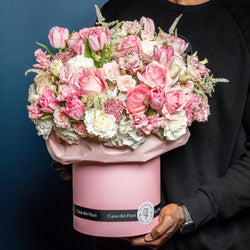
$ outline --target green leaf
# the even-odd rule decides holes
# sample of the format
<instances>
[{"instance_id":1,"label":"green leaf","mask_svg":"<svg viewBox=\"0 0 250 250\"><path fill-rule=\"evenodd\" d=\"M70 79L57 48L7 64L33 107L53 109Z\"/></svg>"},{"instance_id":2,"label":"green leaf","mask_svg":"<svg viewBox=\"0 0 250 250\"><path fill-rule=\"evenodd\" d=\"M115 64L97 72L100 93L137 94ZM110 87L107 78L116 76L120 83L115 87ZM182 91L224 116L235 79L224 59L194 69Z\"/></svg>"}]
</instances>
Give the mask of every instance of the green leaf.
<instances>
[{"instance_id":1,"label":"green leaf","mask_svg":"<svg viewBox=\"0 0 250 250\"><path fill-rule=\"evenodd\" d=\"M111 43L108 49L108 57L107 58L108 62L111 62Z\"/></svg>"},{"instance_id":2,"label":"green leaf","mask_svg":"<svg viewBox=\"0 0 250 250\"><path fill-rule=\"evenodd\" d=\"M85 37L84 37L85 51L84 56L88 58L92 58L90 49L87 38Z\"/></svg>"},{"instance_id":3,"label":"green leaf","mask_svg":"<svg viewBox=\"0 0 250 250\"><path fill-rule=\"evenodd\" d=\"M102 67L103 66L105 62L106 50L106 46L105 43L101 54L101 58L100 67Z\"/></svg>"},{"instance_id":4,"label":"green leaf","mask_svg":"<svg viewBox=\"0 0 250 250\"><path fill-rule=\"evenodd\" d=\"M48 119L53 117L53 115L51 114L47 114L49 115L42 116L41 119L43 120Z\"/></svg>"},{"instance_id":5,"label":"green leaf","mask_svg":"<svg viewBox=\"0 0 250 250\"><path fill-rule=\"evenodd\" d=\"M45 49L49 54L53 59L54 54L48 47L43 44L39 43L40 42L35 41L35 43Z\"/></svg>"},{"instance_id":6,"label":"green leaf","mask_svg":"<svg viewBox=\"0 0 250 250\"><path fill-rule=\"evenodd\" d=\"M151 116L156 112L151 108L150 108L146 111L145 115L148 117Z\"/></svg>"}]
</instances>

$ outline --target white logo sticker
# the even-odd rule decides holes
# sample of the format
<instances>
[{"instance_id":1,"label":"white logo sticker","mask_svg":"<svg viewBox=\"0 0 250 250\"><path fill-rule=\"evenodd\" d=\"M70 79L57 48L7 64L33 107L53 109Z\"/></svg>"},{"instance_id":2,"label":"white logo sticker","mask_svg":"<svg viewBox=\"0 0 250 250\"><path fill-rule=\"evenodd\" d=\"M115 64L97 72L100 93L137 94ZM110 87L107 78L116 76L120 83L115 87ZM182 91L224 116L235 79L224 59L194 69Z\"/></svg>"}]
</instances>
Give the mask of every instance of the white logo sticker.
<instances>
[{"instance_id":1,"label":"white logo sticker","mask_svg":"<svg viewBox=\"0 0 250 250\"><path fill-rule=\"evenodd\" d=\"M143 224L147 224L151 222L154 216L154 205L150 202L146 202L142 204L139 208L137 212L137 218L139 222Z\"/></svg>"}]
</instances>

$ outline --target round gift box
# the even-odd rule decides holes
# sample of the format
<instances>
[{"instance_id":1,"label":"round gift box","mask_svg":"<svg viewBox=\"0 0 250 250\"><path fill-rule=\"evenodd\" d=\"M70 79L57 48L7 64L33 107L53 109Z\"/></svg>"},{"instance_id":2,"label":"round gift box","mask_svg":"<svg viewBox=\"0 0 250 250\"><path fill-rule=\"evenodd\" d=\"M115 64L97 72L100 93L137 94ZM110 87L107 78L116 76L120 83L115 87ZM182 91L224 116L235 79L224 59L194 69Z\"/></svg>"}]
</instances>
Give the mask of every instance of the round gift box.
<instances>
[{"instance_id":1,"label":"round gift box","mask_svg":"<svg viewBox=\"0 0 250 250\"><path fill-rule=\"evenodd\" d=\"M160 209L160 157L157 157L145 163L102 163L90 163L82 162L73 164L73 220L74 228L81 233L95 236L110 237L126 237L145 234L151 231L158 221L158 216Z\"/></svg>"}]
</instances>

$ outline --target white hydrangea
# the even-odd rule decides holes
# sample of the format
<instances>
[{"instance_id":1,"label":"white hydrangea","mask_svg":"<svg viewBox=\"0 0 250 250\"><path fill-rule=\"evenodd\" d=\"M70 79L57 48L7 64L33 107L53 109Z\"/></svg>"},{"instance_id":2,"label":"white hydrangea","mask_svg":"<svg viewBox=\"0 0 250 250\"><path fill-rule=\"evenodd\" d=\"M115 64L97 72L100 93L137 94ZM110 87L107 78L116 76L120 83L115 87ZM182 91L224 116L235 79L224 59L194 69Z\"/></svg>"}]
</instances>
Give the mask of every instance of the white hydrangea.
<instances>
[{"instance_id":1,"label":"white hydrangea","mask_svg":"<svg viewBox=\"0 0 250 250\"><path fill-rule=\"evenodd\" d=\"M59 77L61 68L62 68L63 64L61 60L53 60L51 64L50 65L50 72L56 76L57 77Z\"/></svg>"},{"instance_id":2,"label":"white hydrangea","mask_svg":"<svg viewBox=\"0 0 250 250\"><path fill-rule=\"evenodd\" d=\"M73 128L67 128L69 129L64 128L60 128L55 126L54 128L54 132L55 131L57 136L61 138L61 139L65 141L69 144L79 144L79 142L80 136L75 132Z\"/></svg>"},{"instance_id":3,"label":"white hydrangea","mask_svg":"<svg viewBox=\"0 0 250 250\"><path fill-rule=\"evenodd\" d=\"M87 58L83 55L76 55L76 56L70 59L70 60L66 63L70 65L73 71L74 72L79 71L77 70L81 67L89 68L94 67L94 60L91 58Z\"/></svg>"},{"instance_id":4,"label":"white hydrangea","mask_svg":"<svg viewBox=\"0 0 250 250\"><path fill-rule=\"evenodd\" d=\"M132 127L130 121L124 117L120 122L119 125L119 127L115 136L111 138L112 139L108 141L103 145L114 147L119 147L128 146L133 149L136 149L140 144L144 143L146 139L145 136L139 135L138 136L137 129L134 127Z\"/></svg>"},{"instance_id":5,"label":"white hydrangea","mask_svg":"<svg viewBox=\"0 0 250 250\"><path fill-rule=\"evenodd\" d=\"M143 40L142 43L142 49L145 54L151 57L153 57L154 53L154 46L159 44L157 43L159 42L155 41Z\"/></svg>"},{"instance_id":6,"label":"white hydrangea","mask_svg":"<svg viewBox=\"0 0 250 250\"><path fill-rule=\"evenodd\" d=\"M184 110L183 110L178 113L173 115L172 114L173 120L168 120L168 122L165 128L164 129L164 136L169 140L175 140L177 139L186 133L187 124L187 120L188 121Z\"/></svg>"},{"instance_id":7,"label":"white hydrangea","mask_svg":"<svg viewBox=\"0 0 250 250\"><path fill-rule=\"evenodd\" d=\"M91 109L92 110L87 110L85 113L85 120L84 120L88 133L93 136L97 136L101 139L106 140L112 138L117 132L118 125L114 116L110 114L105 114L103 111Z\"/></svg>"},{"instance_id":8,"label":"white hydrangea","mask_svg":"<svg viewBox=\"0 0 250 250\"><path fill-rule=\"evenodd\" d=\"M36 122L36 128L38 132L39 137L41 134L45 140L47 140L49 135L51 132L53 127L53 123L52 119L37 119Z\"/></svg>"}]
</instances>

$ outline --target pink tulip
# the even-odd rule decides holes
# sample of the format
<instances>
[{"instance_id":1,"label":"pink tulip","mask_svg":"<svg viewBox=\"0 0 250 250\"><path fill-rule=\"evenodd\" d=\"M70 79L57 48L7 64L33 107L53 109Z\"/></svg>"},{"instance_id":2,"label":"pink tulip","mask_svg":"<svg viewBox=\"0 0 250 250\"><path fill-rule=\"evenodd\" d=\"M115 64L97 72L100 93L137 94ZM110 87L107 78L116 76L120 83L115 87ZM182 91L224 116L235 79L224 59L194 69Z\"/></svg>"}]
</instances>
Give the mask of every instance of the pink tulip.
<instances>
[{"instance_id":1,"label":"pink tulip","mask_svg":"<svg viewBox=\"0 0 250 250\"><path fill-rule=\"evenodd\" d=\"M67 44L68 48L72 48L76 42L80 41L82 39L81 35L77 32L73 33L71 37L67 40Z\"/></svg>"},{"instance_id":2,"label":"pink tulip","mask_svg":"<svg viewBox=\"0 0 250 250\"><path fill-rule=\"evenodd\" d=\"M140 25L144 27L144 31L145 31L153 35L154 35L155 29L154 21L152 19L144 17L141 17L140 21Z\"/></svg>"},{"instance_id":3,"label":"pink tulip","mask_svg":"<svg viewBox=\"0 0 250 250\"><path fill-rule=\"evenodd\" d=\"M108 27L105 31L103 29L99 28L91 28L88 34L88 39L89 45L94 51L98 51L103 49L105 44L106 45L107 45L109 41L109 31Z\"/></svg>"},{"instance_id":4,"label":"pink tulip","mask_svg":"<svg viewBox=\"0 0 250 250\"><path fill-rule=\"evenodd\" d=\"M156 45L154 48L154 60L157 61L164 66L167 67L171 66L172 63L174 58L174 51L173 47L169 46L161 46L159 49Z\"/></svg>"},{"instance_id":5,"label":"pink tulip","mask_svg":"<svg viewBox=\"0 0 250 250\"><path fill-rule=\"evenodd\" d=\"M66 100L66 107L61 108L61 110L71 118L75 120L81 120L83 117L85 109L85 105L77 98L70 98Z\"/></svg>"},{"instance_id":6,"label":"pink tulip","mask_svg":"<svg viewBox=\"0 0 250 250\"><path fill-rule=\"evenodd\" d=\"M52 47L56 49L64 49L69 36L69 30L66 28L64 28L56 26L49 31L49 36L48 34L49 41Z\"/></svg>"},{"instance_id":7,"label":"pink tulip","mask_svg":"<svg viewBox=\"0 0 250 250\"><path fill-rule=\"evenodd\" d=\"M164 103L165 103L166 94L162 87L157 86L159 87L154 87L154 88L148 91L148 94L147 99L149 104L153 109L158 110L162 108Z\"/></svg>"}]
</instances>

